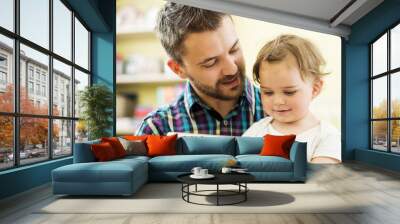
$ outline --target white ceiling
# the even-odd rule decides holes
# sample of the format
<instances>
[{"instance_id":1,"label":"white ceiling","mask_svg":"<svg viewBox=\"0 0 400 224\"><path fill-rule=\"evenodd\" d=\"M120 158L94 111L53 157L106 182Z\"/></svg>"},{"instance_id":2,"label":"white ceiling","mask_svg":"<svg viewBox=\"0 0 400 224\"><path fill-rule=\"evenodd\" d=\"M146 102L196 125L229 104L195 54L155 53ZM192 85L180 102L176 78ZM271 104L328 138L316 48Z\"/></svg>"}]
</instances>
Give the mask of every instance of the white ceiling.
<instances>
[{"instance_id":1,"label":"white ceiling","mask_svg":"<svg viewBox=\"0 0 400 224\"><path fill-rule=\"evenodd\" d=\"M226 0L224 1L246 4L258 7L277 10L278 11L284 12L321 19L328 21L348 3L352 0L293 0L253 0L249 1L239 0Z\"/></svg>"},{"instance_id":2,"label":"white ceiling","mask_svg":"<svg viewBox=\"0 0 400 224\"><path fill-rule=\"evenodd\" d=\"M171 1L193 6L227 13L265 21L300 28L347 37L351 31L350 27L363 16L384 1L382 0L171 0Z\"/></svg>"}]
</instances>

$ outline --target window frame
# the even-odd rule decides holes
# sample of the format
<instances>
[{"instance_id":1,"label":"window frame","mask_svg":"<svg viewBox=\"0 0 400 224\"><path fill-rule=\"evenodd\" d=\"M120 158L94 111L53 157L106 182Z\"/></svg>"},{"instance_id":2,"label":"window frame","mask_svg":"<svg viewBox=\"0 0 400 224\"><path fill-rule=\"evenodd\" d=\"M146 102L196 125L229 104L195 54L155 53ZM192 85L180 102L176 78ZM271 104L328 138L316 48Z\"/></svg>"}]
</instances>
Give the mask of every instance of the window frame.
<instances>
[{"instance_id":1,"label":"window frame","mask_svg":"<svg viewBox=\"0 0 400 224\"><path fill-rule=\"evenodd\" d=\"M75 108L72 107L70 116L53 115L53 74L53 59L65 64L71 67L71 81L72 88L71 92L73 95L71 104L74 105L75 101L75 69L76 69L88 75L89 81L88 86L92 86L92 71L91 52L92 46L91 42L92 32L83 20L72 8L65 0L59 0L71 13L70 24L71 22L71 59L68 59L54 52L53 45L53 25L54 21L53 12L53 0L48 0L49 8L49 45L48 49L27 39L20 35L20 0L14 0L13 3L14 16L13 21L14 30L12 31L0 26L0 35L12 39L13 43L13 61L11 69L14 81L14 108L13 112L0 112L0 116L11 117L13 120L13 153L14 157L13 166L0 168L0 172L25 166L27 166L52 160L73 156L75 139L75 126L80 117L75 117ZM20 108L20 87L21 83L20 76L20 45L22 44L48 56L48 74L45 87L45 93L48 97L48 111L46 115L21 113ZM20 153L20 118L43 118L47 119L48 125L47 147L48 155L38 162L34 162L21 164ZM53 155L54 149L53 144L53 123L59 121L71 121L71 153L67 155L57 156ZM88 70L75 63L75 18L79 21L88 32ZM32 81L35 93L35 85L39 83L42 85L41 75L43 71L41 68L39 71L39 80L36 79L37 68L33 67L33 78L32 80L29 73L31 66L27 62L26 75L26 82ZM41 93L37 96L43 97Z\"/></svg>"},{"instance_id":2,"label":"window frame","mask_svg":"<svg viewBox=\"0 0 400 224\"><path fill-rule=\"evenodd\" d=\"M391 30L396 27L400 25L400 21L397 21L384 31L368 44L369 50L369 99L369 133L369 150L384 152L398 155L400 152L393 152L392 149L392 125L391 125L393 121L400 121L400 117L392 117L392 105L391 93L392 89L391 82L392 76L399 72L400 72L400 67L391 69L391 50L392 52L391 43ZM377 79L382 77L386 77L386 81L387 93L386 92L387 103L386 107L387 113L385 118L373 118L373 81ZM386 71L382 73L374 75L373 72L373 44L377 42L382 36L387 35L387 60ZM386 121L386 136L387 134L386 143L386 150L381 150L374 148L374 143L373 122L376 121Z\"/></svg>"}]
</instances>

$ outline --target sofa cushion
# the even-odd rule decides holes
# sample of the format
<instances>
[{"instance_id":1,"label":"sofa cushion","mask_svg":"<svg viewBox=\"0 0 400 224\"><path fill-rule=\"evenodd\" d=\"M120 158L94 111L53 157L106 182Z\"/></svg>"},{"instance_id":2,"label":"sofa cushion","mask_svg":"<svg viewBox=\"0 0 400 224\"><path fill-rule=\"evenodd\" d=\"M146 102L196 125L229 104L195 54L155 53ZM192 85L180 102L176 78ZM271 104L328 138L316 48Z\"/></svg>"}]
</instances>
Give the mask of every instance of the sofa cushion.
<instances>
[{"instance_id":1,"label":"sofa cushion","mask_svg":"<svg viewBox=\"0 0 400 224\"><path fill-rule=\"evenodd\" d=\"M146 140L148 149L148 153L147 155L151 157L157 156L170 155L175 155L176 153L176 145L177 135L170 136L150 135L149 135Z\"/></svg>"},{"instance_id":2,"label":"sofa cushion","mask_svg":"<svg viewBox=\"0 0 400 224\"><path fill-rule=\"evenodd\" d=\"M53 193L56 194L81 195L130 195L134 193L144 184L148 181L148 165L147 163L148 157L140 156L132 156L106 162L97 162L72 164L54 169L52 172L52 179Z\"/></svg>"},{"instance_id":3,"label":"sofa cushion","mask_svg":"<svg viewBox=\"0 0 400 224\"><path fill-rule=\"evenodd\" d=\"M191 172L192 167L202 167L208 169L212 172L218 171L226 164L229 159L236 159L230 155L221 155L209 154L207 155L184 155L164 156L154 157L149 160L149 171L160 171L167 172L171 171L178 172Z\"/></svg>"},{"instance_id":4,"label":"sofa cushion","mask_svg":"<svg viewBox=\"0 0 400 224\"><path fill-rule=\"evenodd\" d=\"M94 162L96 161L96 157L95 159L93 152L91 150L91 145L94 144L98 144L101 142L98 138L97 140L89 141L85 142L75 143L74 151L73 156L73 162L75 163Z\"/></svg>"},{"instance_id":5,"label":"sofa cushion","mask_svg":"<svg viewBox=\"0 0 400 224\"><path fill-rule=\"evenodd\" d=\"M137 163L135 161L149 162L147 161L151 158L146 156L131 155L130 156L126 156L126 157L111 161L114 162L133 163Z\"/></svg>"},{"instance_id":6,"label":"sofa cushion","mask_svg":"<svg viewBox=\"0 0 400 224\"><path fill-rule=\"evenodd\" d=\"M184 136L179 138L177 148L177 154L191 155L208 154L218 154L235 155L235 138L231 136L206 137L203 136Z\"/></svg>"},{"instance_id":7,"label":"sofa cushion","mask_svg":"<svg viewBox=\"0 0 400 224\"><path fill-rule=\"evenodd\" d=\"M124 161L117 161L100 162L90 163L80 163L67 165L56 169L52 171L53 175L53 181L66 182L125 182L132 181L133 172L142 172L143 166L147 166L146 162L139 160L131 160L130 162Z\"/></svg>"},{"instance_id":8,"label":"sofa cushion","mask_svg":"<svg viewBox=\"0 0 400 224\"><path fill-rule=\"evenodd\" d=\"M287 159L290 159L290 149L294 141L295 141L296 135L290 135L278 136L267 134L264 137L264 144L262 149L260 153L260 155L265 156L278 156L283 157Z\"/></svg>"},{"instance_id":9,"label":"sofa cushion","mask_svg":"<svg viewBox=\"0 0 400 224\"><path fill-rule=\"evenodd\" d=\"M249 155L239 155L235 157L238 161L241 168L247 168L249 172L292 172L293 170L293 163L289 160L282 157L275 156L271 156Z\"/></svg>"},{"instance_id":10,"label":"sofa cushion","mask_svg":"<svg viewBox=\"0 0 400 224\"><path fill-rule=\"evenodd\" d=\"M119 137L119 139L125 150L127 156L130 155L136 155L145 156L147 155L147 151L146 144L144 140L128 140Z\"/></svg>"},{"instance_id":11,"label":"sofa cushion","mask_svg":"<svg viewBox=\"0 0 400 224\"><path fill-rule=\"evenodd\" d=\"M149 135L134 136L136 135L127 135L123 136L124 139L132 141L133 140L139 140L146 141L146 140L148 136Z\"/></svg>"},{"instance_id":12,"label":"sofa cushion","mask_svg":"<svg viewBox=\"0 0 400 224\"><path fill-rule=\"evenodd\" d=\"M118 138L119 137L104 137L100 139L102 140L100 141L105 142L111 143L110 144L114 150L115 154L117 158L121 158L125 156L126 156L126 152L123 146L120 142Z\"/></svg>"},{"instance_id":13,"label":"sofa cushion","mask_svg":"<svg viewBox=\"0 0 400 224\"><path fill-rule=\"evenodd\" d=\"M100 162L113 160L118 158L115 151L110 143L106 142L104 142L97 144L93 144L91 145L91 149L96 159L96 161L100 161Z\"/></svg>"},{"instance_id":14,"label":"sofa cushion","mask_svg":"<svg viewBox=\"0 0 400 224\"><path fill-rule=\"evenodd\" d=\"M258 154L260 153L263 146L263 137L236 137L236 143L237 141L236 150L236 155L251 154Z\"/></svg>"}]
</instances>

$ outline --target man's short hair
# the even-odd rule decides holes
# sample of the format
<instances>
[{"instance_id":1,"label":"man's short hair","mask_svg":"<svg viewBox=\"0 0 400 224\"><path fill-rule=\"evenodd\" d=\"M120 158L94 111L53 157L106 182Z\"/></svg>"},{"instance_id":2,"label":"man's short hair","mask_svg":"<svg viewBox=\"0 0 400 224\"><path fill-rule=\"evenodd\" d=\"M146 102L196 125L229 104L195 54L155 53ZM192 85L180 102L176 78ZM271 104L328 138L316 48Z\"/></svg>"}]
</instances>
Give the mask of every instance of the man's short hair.
<instances>
[{"instance_id":1,"label":"man's short hair","mask_svg":"<svg viewBox=\"0 0 400 224\"><path fill-rule=\"evenodd\" d=\"M185 52L184 51L183 43L188 34L192 33L216 30L220 25L223 18L227 14L207 10L184 5L170 2L167 2L159 12L157 22L156 30L163 46L170 57L181 65L182 63L182 56Z\"/></svg>"}]
</instances>

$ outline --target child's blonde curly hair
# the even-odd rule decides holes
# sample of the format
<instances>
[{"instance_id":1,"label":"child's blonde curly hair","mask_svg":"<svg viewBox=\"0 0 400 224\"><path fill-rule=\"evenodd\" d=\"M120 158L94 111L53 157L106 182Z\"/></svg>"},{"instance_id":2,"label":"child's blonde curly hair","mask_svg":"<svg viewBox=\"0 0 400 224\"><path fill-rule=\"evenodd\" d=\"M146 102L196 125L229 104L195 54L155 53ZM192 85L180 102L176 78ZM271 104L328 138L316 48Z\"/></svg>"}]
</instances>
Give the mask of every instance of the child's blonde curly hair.
<instances>
[{"instance_id":1,"label":"child's blonde curly hair","mask_svg":"<svg viewBox=\"0 0 400 224\"><path fill-rule=\"evenodd\" d=\"M322 70L325 65L325 61L316 46L315 46L309 41L305 39L295 35L281 35L265 44L259 52L257 56L256 61L253 67L253 77L255 82L260 83L260 79L259 72L261 64L264 61L271 63L277 62L281 62L289 53L293 55L296 59L298 64L301 76L303 80L310 77L319 78L323 76L329 74L322 71Z\"/></svg>"}]
</instances>

